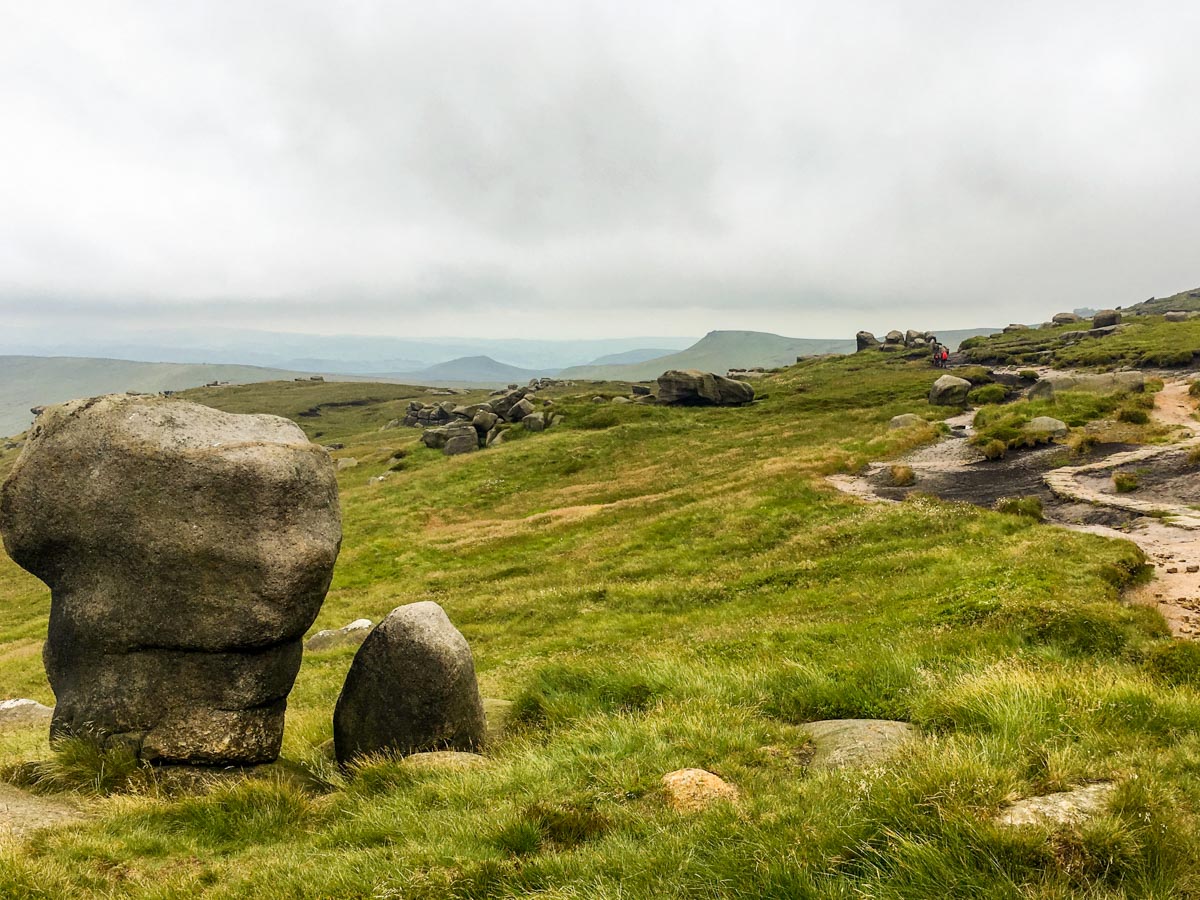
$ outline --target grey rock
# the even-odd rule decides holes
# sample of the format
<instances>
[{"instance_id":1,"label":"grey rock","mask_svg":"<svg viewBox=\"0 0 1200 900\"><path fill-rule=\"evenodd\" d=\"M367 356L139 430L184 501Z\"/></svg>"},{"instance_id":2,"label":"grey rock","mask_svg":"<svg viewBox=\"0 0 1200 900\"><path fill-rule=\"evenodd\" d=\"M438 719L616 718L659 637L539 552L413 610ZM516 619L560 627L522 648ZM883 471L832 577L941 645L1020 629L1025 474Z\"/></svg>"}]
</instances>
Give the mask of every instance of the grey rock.
<instances>
[{"instance_id":1,"label":"grey rock","mask_svg":"<svg viewBox=\"0 0 1200 900\"><path fill-rule=\"evenodd\" d=\"M900 414L892 418L889 422L889 429L896 430L914 427L926 424L927 420L915 414Z\"/></svg>"},{"instance_id":2,"label":"grey rock","mask_svg":"<svg viewBox=\"0 0 1200 900\"><path fill-rule=\"evenodd\" d=\"M747 383L730 379L713 373L696 370L671 370L658 377L658 394L659 402L670 405L702 405L735 406L748 404L753 401L755 395L753 387Z\"/></svg>"},{"instance_id":3,"label":"grey rock","mask_svg":"<svg viewBox=\"0 0 1200 900\"><path fill-rule=\"evenodd\" d=\"M506 417L511 422L519 422L528 415L534 412L534 405L527 399L522 399L518 402L513 404L510 408Z\"/></svg>"},{"instance_id":4,"label":"grey rock","mask_svg":"<svg viewBox=\"0 0 1200 900\"><path fill-rule=\"evenodd\" d=\"M1122 315L1119 311L1110 309L1100 311L1095 314L1092 319L1092 330L1120 324L1122 320Z\"/></svg>"},{"instance_id":5,"label":"grey rock","mask_svg":"<svg viewBox=\"0 0 1200 900\"><path fill-rule=\"evenodd\" d=\"M627 404L633 401L628 397L618 396L611 399L612 404Z\"/></svg>"},{"instance_id":6,"label":"grey rock","mask_svg":"<svg viewBox=\"0 0 1200 900\"><path fill-rule=\"evenodd\" d=\"M272 416L231 414L195 404L162 398L112 396L75 401L48 409L34 427L27 447L0 491L0 530L11 558L50 585L52 601L43 659L56 700L51 737L87 733L107 744L130 746L143 760L239 765L272 761L279 753L286 701L300 663L303 635L316 617L328 587L342 537L334 465L329 456L289 420Z\"/></svg>"},{"instance_id":7,"label":"grey rock","mask_svg":"<svg viewBox=\"0 0 1200 900\"><path fill-rule=\"evenodd\" d=\"M499 416L495 413L488 410L479 410L473 416L472 424L477 431L485 434L493 428L499 420Z\"/></svg>"},{"instance_id":8,"label":"grey rock","mask_svg":"<svg viewBox=\"0 0 1200 900\"><path fill-rule=\"evenodd\" d=\"M1164 319L1169 322L1181 322L1186 321L1190 318L1190 314L1185 311L1168 311L1164 313Z\"/></svg>"},{"instance_id":9,"label":"grey rock","mask_svg":"<svg viewBox=\"0 0 1200 900\"><path fill-rule=\"evenodd\" d=\"M479 435L473 425L464 422L446 426L446 440L442 448L443 454L449 456L473 452L480 449L480 442Z\"/></svg>"},{"instance_id":10,"label":"grey rock","mask_svg":"<svg viewBox=\"0 0 1200 900\"><path fill-rule=\"evenodd\" d=\"M476 681L473 659L469 646L438 604L427 601L397 607L374 629L357 652L336 705L334 715L335 758L343 765L369 752L403 755L432 750L475 751L486 738L485 712Z\"/></svg>"},{"instance_id":11,"label":"grey rock","mask_svg":"<svg viewBox=\"0 0 1200 900\"><path fill-rule=\"evenodd\" d=\"M1030 399L1051 399L1057 392L1070 391L1096 393L1143 392L1145 387L1145 375L1139 371L1091 374L1056 373L1044 376L1030 388L1028 395Z\"/></svg>"},{"instance_id":12,"label":"grey rock","mask_svg":"<svg viewBox=\"0 0 1200 900\"><path fill-rule=\"evenodd\" d=\"M448 426L435 426L437 427L426 428L422 434L422 441L427 448L434 449L440 449L444 448L449 437Z\"/></svg>"},{"instance_id":13,"label":"grey rock","mask_svg":"<svg viewBox=\"0 0 1200 900\"><path fill-rule=\"evenodd\" d=\"M363 618L354 621L338 629L329 629L320 631L309 638L305 645L306 650L315 652L345 646L358 646L363 642L373 626L372 620Z\"/></svg>"},{"instance_id":14,"label":"grey rock","mask_svg":"<svg viewBox=\"0 0 1200 900\"><path fill-rule=\"evenodd\" d=\"M17 727L36 724L49 724L52 718L54 710L34 700L21 698L7 700L0 702L0 730L12 727Z\"/></svg>"},{"instance_id":15,"label":"grey rock","mask_svg":"<svg viewBox=\"0 0 1200 900\"><path fill-rule=\"evenodd\" d=\"M1055 314L1052 318L1052 324L1057 325L1071 324L1081 322L1082 318L1074 313L1066 312Z\"/></svg>"},{"instance_id":16,"label":"grey rock","mask_svg":"<svg viewBox=\"0 0 1200 900\"><path fill-rule=\"evenodd\" d=\"M1035 436L1057 438L1065 436L1069 432L1069 428L1063 421L1047 416L1039 416L1034 418L1024 426L1024 431Z\"/></svg>"},{"instance_id":17,"label":"grey rock","mask_svg":"<svg viewBox=\"0 0 1200 900\"><path fill-rule=\"evenodd\" d=\"M382 426L381 425L380 431L392 430L400 427L402 423L402 419L392 419Z\"/></svg>"},{"instance_id":18,"label":"grey rock","mask_svg":"<svg viewBox=\"0 0 1200 900\"><path fill-rule=\"evenodd\" d=\"M873 333L866 331L859 331L856 335L856 350L858 352L879 346L880 343Z\"/></svg>"},{"instance_id":19,"label":"grey rock","mask_svg":"<svg viewBox=\"0 0 1200 900\"><path fill-rule=\"evenodd\" d=\"M938 378L931 388L928 399L929 403L936 405L965 407L967 403L967 396L971 389L971 383L964 379L947 374Z\"/></svg>"},{"instance_id":20,"label":"grey rock","mask_svg":"<svg viewBox=\"0 0 1200 900\"><path fill-rule=\"evenodd\" d=\"M348 457L337 459L336 466L337 471L341 471L357 467L359 463L356 458Z\"/></svg>"},{"instance_id":21,"label":"grey rock","mask_svg":"<svg viewBox=\"0 0 1200 900\"><path fill-rule=\"evenodd\" d=\"M646 396L651 394L651 390L649 386L641 384L633 384L631 387L631 393L636 396Z\"/></svg>"},{"instance_id":22,"label":"grey rock","mask_svg":"<svg viewBox=\"0 0 1200 900\"><path fill-rule=\"evenodd\" d=\"M885 336L884 340L885 344L894 345L898 345L903 343L904 336L903 333L897 330L890 330Z\"/></svg>"},{"instance_id":23,"label":"grey rock","mask_svg":"<svg viewBox=\"0 0 1200 900\"><path fill-rule=\"evenodd\" d=\"M546 421L545 414L541 412L535 412L525 417L522 421L525 428L532 432L540 432L545 430L546 426Z\"/></svg>"},{"instance_id":24,"label":"grey rock","mask_svg":"<svg viewBox=\"0 0 1200 900\"><path fill-rule=\"evenodd\" d=\"M1104 812L1115 785L1104 782L1075 788L1071 790L1019 800L1001 811L996 820L999 824L1009 826L1036 826L1077 825Z\"/></svg>"},{"instance_id":25,"label":"grey rock","mask_svg":"<svg viewBox=\"0 0 1200 900\"><path fill-rule=\"evenodd\" d=\"M811 736L814 746L814 754L811 765L817 769L832 769L855 766L866 766L882 762L916 733L914 727L906 722L870 719L838 719L808 723L802 727Z\"/></svg>"}]
</instances>

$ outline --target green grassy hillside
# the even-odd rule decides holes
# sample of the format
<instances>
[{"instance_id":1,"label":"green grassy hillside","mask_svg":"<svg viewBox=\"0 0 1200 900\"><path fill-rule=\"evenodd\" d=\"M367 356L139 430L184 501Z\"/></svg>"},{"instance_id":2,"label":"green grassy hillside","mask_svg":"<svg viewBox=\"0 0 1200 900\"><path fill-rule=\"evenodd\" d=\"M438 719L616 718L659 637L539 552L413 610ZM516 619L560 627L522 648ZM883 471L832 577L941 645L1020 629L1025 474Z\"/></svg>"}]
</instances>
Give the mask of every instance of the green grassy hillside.
<instances>
[{"instance_id":1,"label":"green grassy hillside","mask_svg":"<svg viewBox=\"0 0 1200 900\"><path fill-rule=\"evenodd\" d=\"M1047 365L1062 368L1097 368L1110 369L1124 366L1162 368L1190 367L1200 355L1200 318L1172 323L1157 315L1125 316L1119 331L1102 337L1073 338L1072 335L1090 327L1089 322L1046 328L1031 328L964 341L960 348L967 361L991 364L1020 365Z\"/></svg>"},{"instance_id":2,"label":"green grassy hillside","mask_svg":"<svg viewBox=\"0 0 1200 900\"><path fill-rule=\"evenodd\" d=\"M1001 897L1185 897L1200 891L1196 810L1200 800L1200 670L1148 666L1170 643L1157 613L1117 602L1142 562L1133 544L1036 525L1029 519L924 499L868 507L831 490L822 477L901 451L935 431L888 432L891 415L930 410L923 399L936 374L924 363L866 354L797 364L757 386L766 399L740 410L601 404L555 391L566 425L453 459L419 446L417 431L378 429L407 398L392 386L274 384L191 394L222 409L290 414L321 443L336 438L362 464L339 474L346 536L332 587L314 630L382 616L400 603L436 599L471 642L484 696L515 700L514 718L480 770L418 770L383 759L340 774L321 751L351 649L306 654L289 706L284 755L313 781L252 780L177 799L135 777L137 791L84 799L93 820L0 847L0 897L398 898ZM42 585L0 556L0 694L52 701L39 661L49 599ZM815 772L803 723L833 717L889 717L914 722L922 738L896 759L867 769ZM991 819L1006 801L1101 778L1118 785L1106 813L1085 826L1005 829ZM660 792L662 774L696 765L735 783L742 800L688 816L668 809ZM13 764L50 755L40 732L0 733L0 762Z\"/></svg>"}]
</instances>

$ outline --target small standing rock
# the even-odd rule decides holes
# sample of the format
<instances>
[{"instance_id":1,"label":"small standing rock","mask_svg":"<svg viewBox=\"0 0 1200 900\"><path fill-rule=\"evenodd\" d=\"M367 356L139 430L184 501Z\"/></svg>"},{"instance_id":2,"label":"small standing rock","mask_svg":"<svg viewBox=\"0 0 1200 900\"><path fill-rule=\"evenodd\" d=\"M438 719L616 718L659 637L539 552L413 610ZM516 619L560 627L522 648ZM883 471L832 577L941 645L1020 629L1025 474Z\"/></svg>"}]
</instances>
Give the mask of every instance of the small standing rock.
<instances>
[{"instance_id":1,"label":"small standing rock","mask_svg":"<svg viewBox=\"0 0 1200 900\"><path fill-rule=\"evenodd\" d=\"M366 638L373 626L373 622L369 619L363 618L354 621L338 629L329 629L320 631L309 638L305 645L305 649L309 651L319 651L342 646L359 646Z\"/></svg>"},{"instance_id":2,"label":"small standing rock","mask_svg":"<svg viewBox=\"0 0 1200 900\"><path fill-rule=\"evenodd\" d=\"M397 607L370 633L354 658L334 712L334 738L337 761L344 765L362 755L372 753L403 755L439 749L473 751L483 743L487 732L484 708L476 680L473 659L469 646L438 604L427 601Z\"/></svg>"}]
</instances>

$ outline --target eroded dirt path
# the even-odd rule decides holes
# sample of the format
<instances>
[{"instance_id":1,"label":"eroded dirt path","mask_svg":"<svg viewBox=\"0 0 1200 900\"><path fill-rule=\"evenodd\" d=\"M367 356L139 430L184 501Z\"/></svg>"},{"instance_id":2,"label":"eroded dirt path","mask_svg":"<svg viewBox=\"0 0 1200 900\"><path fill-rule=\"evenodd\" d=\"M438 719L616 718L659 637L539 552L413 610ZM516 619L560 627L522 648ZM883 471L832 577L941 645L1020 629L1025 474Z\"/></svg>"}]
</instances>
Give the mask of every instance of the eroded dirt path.
<instances>
[{"instance_id":1,"label":"eroded dirt path","mask_svg":"<svg viewBox=\"0 0 1200 900\"><path fill-rule=\"evenodd\" d=\"M1015 454L1000 463L984 463L968 443L972 412L948 420L953 436L894 461L910 466L918 476L915 488L946 498L989 506L1002 496L1040 495L1048 502L1047 517L1052 523L1079 531L1133 541L1142 549L1153 568L1152 580L1129 591L1126 600L1157 607L1176 636L1200 638L1200 509L1188 502L1200 499L1173 493L1171 480L1139 496L1114 492L1111 475L1116 468L1144 471L1165 466L1180 468L1181 457L1200 444L1200 424L1194 416L1196 409L1187 381L1171 381L1156 395L1153 416L1160 422L1187 430L1188 434L1172 444L1137 447L1108 447L1102 459L1082 466L1062 466L1062 448L1047 448ZM863 499L897 501L911 489L890 487L887 476L892 462L878 462L858 476L836 476L829 481L839 489Z\"/></svg>"}]
</instances>

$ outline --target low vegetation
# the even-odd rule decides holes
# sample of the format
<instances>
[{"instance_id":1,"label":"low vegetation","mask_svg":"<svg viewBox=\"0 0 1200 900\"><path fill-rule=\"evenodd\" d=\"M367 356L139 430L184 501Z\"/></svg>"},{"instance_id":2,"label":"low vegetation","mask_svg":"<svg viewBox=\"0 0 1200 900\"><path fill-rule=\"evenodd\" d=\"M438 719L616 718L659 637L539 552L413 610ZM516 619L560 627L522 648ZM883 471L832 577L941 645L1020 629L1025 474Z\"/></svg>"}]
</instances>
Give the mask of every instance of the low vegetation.
<instances>
[{"instance_id":1,"label":"low vegetation","mask_svg":"<svg viewBox=\"0 0 1200 900\"><path fill-rule=\"evenodd\" d=\"M399 603L436 599L471 642L485 696L514 700L512 720L481 769L420 770L383 758L341 773L325 753L334 702L354 651L307 653L289 703L283 766L300 776L238 780L180 794L142 787L125 762L67 747L53 755L40 728L0 733L0 758L13 781L79 794L92 818L13 842L0 856L0 895L14 897L407 898L554 897L1182 897L1199 890L1200 688L1156 611L1117 602L1145 562L1132 543L1043 526L1023 497L1000 513L915 495L903 503L868 506L831 490L822 477L911 449L934 429L888 430L892 415L931 411L924 399L935 374L926 363L874 355L802 362L762 381L768 400L743 409L675 409L590 402L602 386L552 392L563 426L480 453L450 458L419 446L415 430L379 430L408 399L373 386L275 384L192 394L221 408L291 414L312 437L360 463L339 473L346 535L332 588L314 630L382 616ZM38 658L49 604L43 586L0 555L0 675L4 694L53 702ZM809 771L805 723L840 716L912 721L922 737L896 758L861 770ZM993 820L1007 802L1101 779L1117 784L1105 814L1083 826L1007 829ZM742 800L688 816L669 809L660 795L662 774L697 765L738 786ZM1022 416L1045 412L1081 425L1120 406L1065 395L1051 408L1022 402L983 410L995 441Z\"/></svg>"},{"instance_id":2,"label":"low vegetation","mask_svg":"<svg viewBox=\"0 0 1200 900\"><path fill-rule=\"evenodd\" d=\"M1190 365L1200 352L1200 318L1179 322L1168 322L1159 315L1127 316L1117 332L1100 337L1069 337L1091 327L1088 322L1044 328L1036 328L967 339L959 349L968 361L988 365L1045 365L1060 368L1111 368L1125 366L1148 368L1176 368Z\"/></svg>"}]
</instances>

